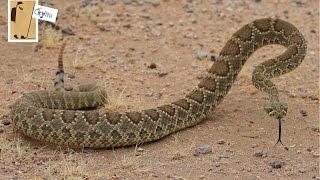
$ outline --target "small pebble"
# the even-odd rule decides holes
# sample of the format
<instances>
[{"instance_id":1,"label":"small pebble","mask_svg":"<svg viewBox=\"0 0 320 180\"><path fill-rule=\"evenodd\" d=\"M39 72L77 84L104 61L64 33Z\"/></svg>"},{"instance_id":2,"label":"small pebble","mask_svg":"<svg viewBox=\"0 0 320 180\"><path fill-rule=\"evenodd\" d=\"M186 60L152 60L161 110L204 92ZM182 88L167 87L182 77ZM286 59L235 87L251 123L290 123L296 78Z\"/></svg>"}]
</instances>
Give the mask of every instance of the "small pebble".
<instances>
[{"instance_id":1,"label":"small pebble","mask_svg":"<svg viewBox=\"0 0 320 180\"><path fill-rule=\"evenodd\" d=\"M267 157L267 153L266 153L261 150L256 150L254 153L255 158L256 157L260 157L264 158Z\"/></svg>"},{"instance_id":2,"label":"small pebble","mask_svg":"<svg viewBox=\"0 0 320 180\"><path fill-rule=\"evenodd\" d=\"M318 127L312 127L311 130L315 132L320 133L320 128Z\"/></svg>"},{"instance_id":3,"label":"small pebble","mask_svg":"<svg viewBox=\"0 0 320 180\"><path fill-rule=\"evenodd\" d=\"M37 162L38 167L39 166L45 165L45 160L41 159Z\"/></svg>"},{"instance_id":4,"label":"small pebble","mask_svg":"<svg viewBox=\"0 0 320 180\"><path fill-rule=\"evenodd\" d=\"M75 75L73 74L68 74L68 78L70 79L74 79L75 77Z\"/></svg>"},{"instance_id":5,"label":"small pebble","mask_svg":"<svg viewBox=\"0 0 320 180\"><path fill-rule=\"evenodd\" d=\"M144 95L148 97L152 97L152 96L156 98L156 99L160 99L162 97L162 93L154 92L148 92Z\"/></svg>"},{"instance_id":6,"label":"small pebble","mask_svg":"<svg viewBox=\"0 0 320 180\"><path fill-rule=\"evenodd\" d=\"M152 63L148 66L149 67L147 68L154 69L158 66L154 63Z\"/></svg>"},{"instance_id":7,"label":"small pebble","mask_svg":"<svg viewBox=\"0 0 320 180\"><path fill-rule=\"evenodd\" d=\"M222 0L213 0L210 2L214 5L221 4L222 2Z\"/></svg>"},{"instance_id":8,"label":"small pebble","mask_svg":"<svg viewBox=\"0 0 320 180\"><path fill-rule=\"evenodd\" d=\"M154 33L154 34L156 37L160 37L161 36L161 32L158 30L157 29Z\"/></svg>"},{"instance_id":9,"label":"small pebble","mask_svg":"<svg viewBox=\"0 0 320 180\"><path fill-rule=\"evenodd\" d=\"M75 6L74 5L71 5L67 6L65 10L69 12L71 12L75 11Z\"/></svg>"},{"instance_id":10,"label":"small pebble","mask_svg":"<svg viewBox=\"0 0 320 180\"><path fill-rule=\"evenodd\" d=\"M304 117L308 116L307 112L304 110L300 110L300 114Z\"/></svg>"},{"instance_id":11,"label":"small pebble","mask_svg":"<svg viewBox=\"0 0 320 180\"><path fill-rule=\"evenodd\" d=\"M13 79L8 79L8 81L7 79L5 83L8 84L13 84Z\"/></svg>"},{"instance_id":12,"label":"small pebble","mask_svg":"<svg viewBox=\"0 0 320 180\"><path fill-rule=\"evenodd\" d=\"M245 178L243 179L248 180L256 180L261 179L254 175L247 175L243 177ZM246 170L250 170L247 172L251 172L250 168Z\"/></svg>"},{"instance_id":13,"label":"small pebble","mask_svg":"<svg viewBox=\"0 0 320 180\"><path fill-rule=\"evenodd\" d=\"M132 3L132 0L122 0L122 2L126 5L128 5Z\"/></svg>"},{"instance_id":14,"label":"small pebble","mask_svg":"<svg viewBox=\"0 0 320 180\"><path fill-rule=\"evenodd\" d=\"M225 144L225 142L222 138L222 140L220 140L219 139L218 144L223 145L221 144Z\"/></svg>"},{"instance_id":15,"label":"small pebble","mask_svg":"<svg viewBox=\"0 0 320 180\"><path fill-rule=\"evenodd\" d=\"M172 157L171 159L175 161L180 160L181 160L186 156L179 154L181 153L175 153Z\"/></svg>"},{"instance_id":16,"label":"small pebble","mask_svg":"<svg viewBox=\"0 0 320 180\"><path fill-rule=\"evenodd\" d=\"M139 147L140 148L136 148L135 152L135 156L139 156L142 155L143 151L144 153L144 149Z\"/></svg>"},{"instance_id":17,"label":"small pebble","mask_svg":"<svg viewBox=\"0 0 320 180\"><path fill-rule=\"evenodd\" d=\"M0 128L0 134L4 132L4 129L2 128Z\"/></svg>"},{"instance_id":18,"label":"small pebble","mask_svg":"<svg viewBox=\"0 0 320 180\"><path fill-rule=\"evenodd\" d=\"M168 71L164 70L162 70L158 71L159 78L160 77L162 77L168 74Z\"/></svg>"},{"instance_id":19,"label":"small pebble","mask_svg":"<svg viewBox=\"0 0 320 180\"><path fill-rule=\"evenodd\" d=\"M135 2L139 5L143 5L144 4L144 0L136 0Z\"/></svg>"},{"instance_id":20,"label":"small pebble","mask_svg":"<svg viewBox=\"0 0 320 180\"><path fill-rule=\"evenodd\" d=\"M319 158L320 156L320 154L318 153L313 153L313 157L315 158Z\"/></svg>"},{"instance_id":21,"label":"small pebble","mask_svg":"<svg viewBox=\"0 0 320 180\"><path fill-rule=\"evenodd\" d=\"M162 97L162 93L158 93L157 92L153 93L153 95L156 99L160 99Z\"/></svg>"},{"instance_id":22,"label":"small pebble","mask_svg":"<svg viewBox=\"0 0 320 180\"><path fill-rule=\"evenodd\" d=\"M93 0L81 0L81 2L87 5L93 2Z\"/></svg>"},{"instance_id":23,"label":"small pebble","mask_svg":"<svg viewBox=\"0 0 320 180\"><path fill-rule=\"evenodd\" d=\"M99 23L98 25L97 23L97 27L101 30L100 31L106 32L110 32L112 30L110 28L105 25L101 23Z\"/></svg>"},{"instance_id":24,"label":"small pebble","mask_svg":"<svg viewBox=\"0 0 320 180\"><path fill-rule=\"evenodd\" d=\"M66 85L65 85L64 89L67 91L69 91L73 90L73 87Z\"/></svg>"},{"instance_id":25,"label":"small pebble","mask_svg":"<svg viewBox=\"0 0 320 180\"><path fill-rule=\"evenodd\" d=\"M250 147L255 148L259 146L259 145L254 143L250 145L252 146Z\"/></svg>"},{"instance_id":26,"label":"small pebble","mask_svg":"<svg viewBox=\"0 0 320 180\"><path fill-rule=\"evenodd\" d=\"M124 24L123 26L124 28L128 28L128 29L132 27L131 24Z\"/></svg>"},{"instance_id":27,"label":"small pebble","mask_svg":"<svg viewBox=\"0 0 320 180\"><path fill-rule=\"evenodd\" d=\"M140 147L135 150L138 152L143 152L144 150L144 149Z\"/></svg>"},{"instance_id":28,"label":"small pebble","mask_svg":"<svg viewBox=\"0 0 320 180\"><path fill-rule=\"evenodd\" d=\"M147 92L145 95L145 96L150 97L153 95L153 92Z\"/></svg>"},{"instance_id":29,"label":"small pebble","mask_svg":"<svg viewBox=\"0 0 320 180\"><path fill-rule=\"evenodd\" d=\"M306 171L306 170L302 168L297 171L300 173L305 173Z\"/></svg>"},{"instance_id":30,"label":"small pebble","mask_svg":"<svg viewBox=\"0 0 320 180\"><path fill-rule=\"evenodd\" d=\"M263 155L263 151L261 150L257 150L254 152L254 156L257 157L262 157Z\"/></svg>"},{"instance_id":31,"label":"small pebble","mask_svg":"<svg viewBox=\"0 0 320 180\"><path fill-rule=\"evenodd\" d=\"M174 26L174 22L169 22L169 26L172 27Z\"/></svg>"},{"instance_id":32,"label":"small pebble","mask_svg":"<svg viewBox=\"0 0 320 180\"><path fill-rule=\"evenodd\" d=\"M284 162L280 161L275 161L271 163L270 162L271 167L272 167L276 169L277 169L281 168L284 164Z\"/></svg>"},{"instance_id":33,"label":"small pebble","mask_svg":"<svg viewBox=\"0 0 320 180\"><path fill-rule=\"evenodd\" d=\"M39 43L38 43L33 46L33 50L34 52L38 52L40 48L41 49L43 46L43 45Z\"/></svg>"},{"instance_id":34,"label":"small pebble","mask_svg":"<svg viewBox=\"0 0 320 180\"><path fill-rule=\"evenodd\" d=\"M319 100L319 98L318 97L314 95L310 95L309 98L312 100Z\"/></svg>"},{"instance_id":35,"label":"small pebble","mask_svg":"<svg viewBox=\"0 0 320 180\"><path fill-rule=\"evenodd\" d=\"M10 123L9 119L7 115L3 115L1 118L2 124L6 126L9 125L10 125Z\"/></svg>"},{"instance_id":36,"label":"small pebble","mask_svg":"<svg viewBox=\"0 0 320 180\"><path fill-rule=\"evenodd\" d=\"M144 84L144 79L140 77L139 76L136 80L136 81L142 83L140 84Z\"/></svg>"},{"instance_id":37,"label":"small pebble","mask_svg":"<svg viewBox=\"0 0 320 180\"><path fill-rule=\"evenodd\" d=\"M110 5L115 5L117 2L117 0L102 0L105 2Z\"/></svg>"},{"instance_id":38,"label":"small pebble","mask_svg":"<svg viewBox=\"0 0 320 180\"><path fill-rule=\"evenodd\" d=\"M288 96L291 98L295 98L296 96L296 94L292 92L288 92Z\"/></svg>"},{"instance_id":39,"label":"small pebble","mask_svg":"<svg viewBox=\"0 0 320 180\"><path fill-rule=\"evenodd\" d=\"M150 19L150 14L147 12L145 12L141 14L141 17L146 19Z\"/></svg>"},{"instance_id":40,"label":"small pebble","mask_svg":"<svg viewBox=\"0 0 320 180\"><path fill-rule=\"evenodd\" d=\"M183 7L185 8L187 13L193 13L193 6L191 4L187 4Z\"/></svg>"},{"instance_id":41,"label":"small pebble","mask_svg":"<svg viewBox=\"0 0 320 180\"><path fill-rule=\"evenodd\" d=\"M194 32L190 32L188 33L183 37L190 39L198 39L198 37Z\"/></svg>"},{"instance_id":42,"label":"small pebble","mask_svg":"<svg viewBox=\"0 0 320 180\"><path fill-rule=\"evenodd\" d=\"M203 154L213 153L212 152L212 146L208 145L204 145L204 146L195 147L194 150L194 155Z\"/></svg>"},{"instance_id":43,"label":"small pebble","mask_svg":"<svg viewBox=\"0 0 320 180\"><path fill-rule=\"evenodd\" d=\"M191 23L194 24L198 23L197 22L197 21L194 17L192 20L191 18Z\"/></svg>"},{"instance_id":44,"label":"small pebble","mask_svg":"<svg viewBox=\"0 0 320 180\"><path fill-rule=\"evenodd\" d=\"M196 54L198 59L202 60L206 58L207 58L208 54L208 52L203 50L198 50Z\"/></svg>"},{"instance_id":45,"label":"small pebble","mask_svg":"<svg viewBox=\"0 0 320 180\"><path fill-rule=\"evenodd\" d=\"M64 28L63 30L62 28L62 33L65 35L69 35L74 36L75 34L72 30L71 28Z\"/></svg>"},{"instance_id":46,"label":"small pebble","mask_svg":"<svg viewBox=\"0 0 320 180\"><path fill-rule=\"evenodd\" d=\"M147 2L151 4L155 7L156 7L160 5L160 1L158 0L148 0Z\"/></svg>"}]
</instances>

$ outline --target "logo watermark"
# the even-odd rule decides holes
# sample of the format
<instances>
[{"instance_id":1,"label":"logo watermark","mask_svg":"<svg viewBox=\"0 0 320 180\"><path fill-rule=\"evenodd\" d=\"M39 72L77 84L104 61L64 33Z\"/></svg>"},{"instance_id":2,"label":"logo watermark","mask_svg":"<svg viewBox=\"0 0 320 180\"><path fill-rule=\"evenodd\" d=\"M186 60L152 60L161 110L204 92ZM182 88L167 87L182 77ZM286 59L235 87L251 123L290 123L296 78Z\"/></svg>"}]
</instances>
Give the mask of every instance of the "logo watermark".
<instances>
[{"instance_id":1,"label":"logo watermark","mask_svg":"<svg viewBox=\"0 0 320 180\"><path fill-rule=\"evenodd\" d=\"M40 20L48 21L54 23L55 23L58 12L58 9L51 8L43 6L37 5L36 5L34 9L32 17Z\"/></svg>"}]
</instances>

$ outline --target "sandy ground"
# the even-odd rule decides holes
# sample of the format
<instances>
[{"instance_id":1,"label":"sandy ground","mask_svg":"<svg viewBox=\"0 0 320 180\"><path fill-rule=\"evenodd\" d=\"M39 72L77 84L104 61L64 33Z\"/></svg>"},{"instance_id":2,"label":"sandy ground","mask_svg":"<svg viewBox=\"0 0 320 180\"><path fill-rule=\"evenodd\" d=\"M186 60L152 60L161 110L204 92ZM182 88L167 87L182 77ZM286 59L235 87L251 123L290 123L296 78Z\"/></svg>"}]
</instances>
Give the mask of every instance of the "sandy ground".
<instances>
[{"instance_id":1,"label":"sandy ground","mask_svg":"<svg viewBox=\"0 0 320 180\"><path fill-rule=\"evenodd\" d=\"M277 138L277 122L269 117L262 109L267 100L265 95L254 88L251 82L251 74L254 66L285 51L283 47L273 45L258 50L245 65L233 87L222 103L213 111L206 121L196 126L176 133L156 142L130 147L107 150L90 150L76 151L44 144L25 137L14 131L12 124L4 125L7 118L2 118L0 125L0 179L236 179L320 179L319 170L319 33L319 5L317 0L300 0L288 1L284 0L210 1L179 1L169 0L150 3L146 0L140 5L134 2L126 5L121 1L113 5L103 3L84 5L78 0L52 1L46 5L60 9L58 24L62 29L70 28L76 35L66 37L67 45L64 57L67 76L66 83L71 86L86 82L96 82L107 89L111 98L122 108L135 109L149 108L175 100L181 97L196 85L203 76L210 62L206 59L202 60L197 59L196 51L203 50L212 55L217 55L231 35L242 26L258 18L276 16L292 23L301 30L308 42L308 52L304 62L294 71L274 80L281 92L281 98L289 103L289 111L283 126L283 140L288 149L286 150L280 145L274 146ZM42 26L42 47L31 44L7 43L7 4L1 0L0 13L0 117L9 113L9 106L24 93L41 89L52 89L59 43L55 41L62 34L46 26ZM212 153L194 155L194 147L212 146ZM276 161L283 165L277 169L269 165ZM149 69L151 63L157 64L155 69Z\"/></svg>"}]
</instances>

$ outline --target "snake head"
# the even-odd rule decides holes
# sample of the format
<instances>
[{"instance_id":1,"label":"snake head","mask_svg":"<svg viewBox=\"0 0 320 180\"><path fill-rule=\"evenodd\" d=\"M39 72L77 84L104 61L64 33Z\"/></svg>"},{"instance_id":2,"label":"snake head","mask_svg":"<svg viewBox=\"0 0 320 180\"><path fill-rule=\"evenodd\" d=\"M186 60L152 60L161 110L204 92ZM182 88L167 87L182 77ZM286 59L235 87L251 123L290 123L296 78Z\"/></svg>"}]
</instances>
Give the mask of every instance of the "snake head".
<instances>
[{"instance_id":1,"label":"snake head","mask_svg":"<svg viewBox=\"0 0 320 180\"><path fill-rule=\"evenodd\" d=\"M268 115L277 119L282 118L286 115L288 107L289 106L285 103L279 102L275 103L271 103L264 108L264 109L267 113Z\"/></svg>"}]
</instances>

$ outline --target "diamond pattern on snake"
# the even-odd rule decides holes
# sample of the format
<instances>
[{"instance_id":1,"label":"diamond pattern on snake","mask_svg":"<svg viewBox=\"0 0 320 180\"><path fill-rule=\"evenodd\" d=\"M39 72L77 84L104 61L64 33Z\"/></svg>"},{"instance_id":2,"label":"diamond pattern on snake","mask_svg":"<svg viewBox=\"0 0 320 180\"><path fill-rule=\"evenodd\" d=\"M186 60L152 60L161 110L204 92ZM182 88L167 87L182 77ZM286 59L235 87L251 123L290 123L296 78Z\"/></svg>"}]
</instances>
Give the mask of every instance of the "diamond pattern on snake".
<instances>
[{"instance_id":1,"label":"diamond pattern on snake","mask_svg":"<svg viewBox=\"0 0 320 180\"><path fill-rule=\"evenodd\" d=\"M49 91L36 91L24 95L16 101L11 110L11 115L15 128L25 135L41 141L76 148L88 147L97 148L106 148L126 146L140 144L160 139L170 134L197 124L204 120L207 114L223 100L243 66L253 52L261 47L271 44L278 44L287 48L285 52L258 65L254 70L252 76L252 81L255 87L268 95L269 102L264 109L271 117L278 120L280 128L278 142L281 142L281 119L287 114L287 106L285 102L280 101L277 88L270 79L288 73L300 65L306 55L307 45L303 36L295 26L288 22L273 18L266 18L256 20L240 28L227 42L219 54L219 61L215 62L209 70L205 78L190 92L184 97L174 102L157 107L140 111L118 112L103 112L95 110L107 102L107 94L104 89L95 85L81 85L68 92L64 89L62 56L65 43L61 49L58 60L59 64L55 82L55 90ZM270 51L270 57L274 56Z\"/></svg>"}]
</instances>

